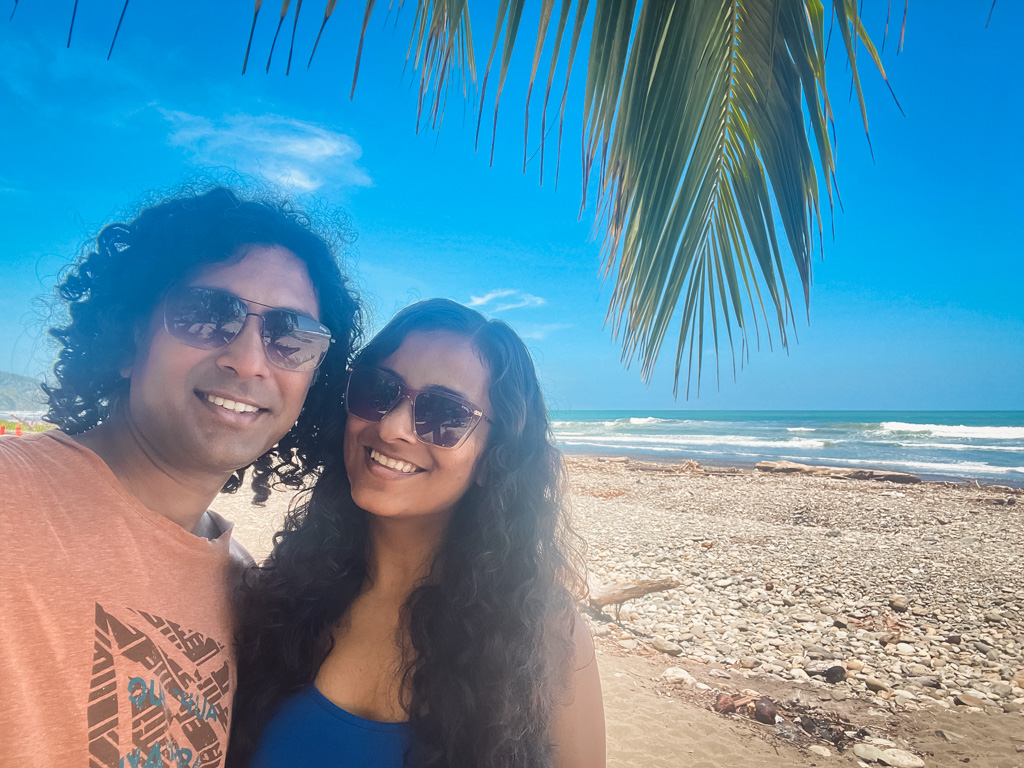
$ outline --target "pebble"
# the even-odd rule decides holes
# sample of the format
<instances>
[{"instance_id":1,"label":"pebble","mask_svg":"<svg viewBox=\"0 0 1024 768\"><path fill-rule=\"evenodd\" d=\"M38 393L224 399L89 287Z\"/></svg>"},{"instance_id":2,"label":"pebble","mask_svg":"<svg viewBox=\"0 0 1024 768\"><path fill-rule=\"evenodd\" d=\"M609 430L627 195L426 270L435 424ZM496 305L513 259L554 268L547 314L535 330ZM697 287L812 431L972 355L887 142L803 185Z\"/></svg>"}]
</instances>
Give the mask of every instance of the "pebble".
<instances>
[{"instance_id":1,"label":"pebble","mask_svg":"<svg viewBox=\"0 0 1024 768\"><path fill-rule=\"evenodd\" d=\"M665 577L679 581L680 587L625 602L619 616L631 636L619 635L613 624L610 637L629 653L651 648L690 663L740 669L745 676L769 675L810 686L825 685L820 676L809 676L805 670L825 661L846 668L847 678L828 687L836 695L863 699L882 715L903 709L948 708L958 701L983 711L1018 712L1024 707L1024 575L1019 566L1019 544L1024 538L1024 516L990 504L990 491L929 482L899 488L903 496L883 496L887 483L745 472L676 474L638 471L635 461L611 464L584 457L567 458L577 528L588 543L588 566L594 583ZM985 546L985 557L964 543L971 539ZM602 634L610 622L594 619L592 627Z\"/></svg>"},{"instance_id":2,"label":"pebble","mask_svg":"<svg viewBox=\"0 0 1024 768\"><path fill-rule=\"evenodd\" d=\"M689 686L693 686L698 682L690 673L683 669L674 667L670 667L659 677L669 683L676 684L681 684Z\"/></svg>"},{"instance_id":3,"label":"pebble","mask_svg":"<svg viewBox=\"0 0 1024 768\"><path fill-rule=\"evenodd\" d=\"M675 643L656 636L652 641L651 645L657 650L671 656L677 656L682 653L682 647Z\"/></svg>"},{"instance_id":4,"label":"pebble","mask_svg":"<svg viewBox=\"0 0 1024 768\"><path fill-rule=\"evenodd\" d=\"M879 761L893 768L924 768L925 764L924 760L909 751L893 748L884 750Z\"/></svg>"},{"instance_id":5,"label":"pebble","mask_svg":"<svg viewBox=\"0 0 1024 768\"><path fill-rule=\"evenodd\" d=\"M823 746L817 745L812 745L808 747L808 751L812 752L812 753L822 757L830 757L831 753L829 749Z\"/></svg>"}]
</instances>

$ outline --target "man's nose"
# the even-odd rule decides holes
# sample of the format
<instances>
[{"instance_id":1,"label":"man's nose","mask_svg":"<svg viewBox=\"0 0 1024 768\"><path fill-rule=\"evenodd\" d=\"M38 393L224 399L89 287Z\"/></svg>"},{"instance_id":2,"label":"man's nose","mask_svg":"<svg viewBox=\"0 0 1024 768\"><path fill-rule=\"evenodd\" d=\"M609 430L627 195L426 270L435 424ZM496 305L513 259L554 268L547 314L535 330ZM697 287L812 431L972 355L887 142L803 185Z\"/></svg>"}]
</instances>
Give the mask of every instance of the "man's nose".
<instances>
[{"instance_id":1,"label":"man's nose","mask_svg":"<svg viewBox=\"0 0 1024 768\"><path fill-rule=\"evenodd\" d=\"M242 329L226 346L220 348L217 360L219 366L233 370L241 378L264 378L270 375L269 364L266 356L262 334L263 317L254 313L250 313L246 316Z\"/></svg>"}]
</instances>

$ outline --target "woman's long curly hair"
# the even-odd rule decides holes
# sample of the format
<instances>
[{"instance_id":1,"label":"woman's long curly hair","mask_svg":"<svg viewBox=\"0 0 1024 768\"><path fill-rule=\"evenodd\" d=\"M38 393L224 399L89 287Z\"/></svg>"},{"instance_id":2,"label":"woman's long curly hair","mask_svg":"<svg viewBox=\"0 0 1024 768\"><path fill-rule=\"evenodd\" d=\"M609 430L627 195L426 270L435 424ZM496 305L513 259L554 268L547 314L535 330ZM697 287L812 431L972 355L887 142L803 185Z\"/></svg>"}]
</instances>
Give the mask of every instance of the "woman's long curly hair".
<instances>
[{"instance_id":1,"label":"woman's long curly hair","mask_svg":"<svg viewBox=\"0 0 1024 768\"><path fill-rule=\"evenodd\" d=\"M138 345L148 343L146 331L153 313L171 287L185 283L207 266L244 257L246 245L276 245L292 251L306 266L320 304L321 322L329 328L335 341L318 371L296 424L269 452L252 463L252 486L257 502L265 501L272 484L298 488L325 463L325 443L320 436L343 395L346 382L346 365L361 333L361 309L331 247L317 231L311 218L284 201L267 198L246 200L228 188L217 187L205 192L188 191L145 209L132 222L106 225L95 239L95 247L67 269L56 289L56 300L67 308L67 324L50 330L60 349L53 371L55 384L44 386L49 405L46 419L70 434L85 432L105 420L127 393L129 382L119 372L134 359ZM234 473L222 490L232 492L242 486L246 468Z\"/></svg>"},{"instance_id":2,"label":"woman's long curly hair","mask_svg":"<svg viewBox=\"0 0 1024 768\"><path fill-rule=\"evenodd\" d=\"M401 689L415 740L406 764L434 768L532 768L551 765L549 728L552 712L572 673L572 630L575 620L574 599L583 584L577 539L568 526L563 500L564 476L560 454L551 443L547 412L530 355L512 328L455 303L434 298L402 310L357 356L355 365L375 366L395 352L411 332L445 331L469 339L488 370L493 423L476 468L482 483L474 483L455 509L427 580L410 594L401 614L411 647ZM344 423L340 417L324 435L334 453L308 498L289 513L266 565L249 573L239 640L239 674L228 766L246 766L253 753L260 733L285 698L311 685L333 645L333 630L361 590L367 577L368 515L353 503L342 452Z\"/></svg>"}]
</instances>

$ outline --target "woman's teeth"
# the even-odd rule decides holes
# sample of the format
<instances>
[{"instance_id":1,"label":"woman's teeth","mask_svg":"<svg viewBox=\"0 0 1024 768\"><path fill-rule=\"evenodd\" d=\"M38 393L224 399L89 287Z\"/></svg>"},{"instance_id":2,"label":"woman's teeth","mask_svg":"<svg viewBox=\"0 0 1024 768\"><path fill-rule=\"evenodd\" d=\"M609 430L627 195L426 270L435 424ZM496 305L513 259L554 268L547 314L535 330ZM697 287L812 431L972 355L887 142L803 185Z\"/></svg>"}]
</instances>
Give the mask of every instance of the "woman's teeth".
<instances>
[{"instance_id":1,"label":"woman's teeth","mask_svg":"<svg viewBox=\"0 0 1024 768\"><path fill-rule=\"evenodd\" d=\"M413 465L387 457L375 450L371 449L370 454L371 459L380 464L403 473L410 474L416 472L417 468Z\"/></svg>"},{"instance_id":2,"label":"woman's teeth","mask_svg":"<svg viewBox=\"0 0 1024 768\"><path fill-rule=\"evenodd\" d=\"M205 398L210 402L231 411L238 413L254 413L260 409L255 406L238 402L218 396L208 395Z\"/></svg>"}]
</instances>

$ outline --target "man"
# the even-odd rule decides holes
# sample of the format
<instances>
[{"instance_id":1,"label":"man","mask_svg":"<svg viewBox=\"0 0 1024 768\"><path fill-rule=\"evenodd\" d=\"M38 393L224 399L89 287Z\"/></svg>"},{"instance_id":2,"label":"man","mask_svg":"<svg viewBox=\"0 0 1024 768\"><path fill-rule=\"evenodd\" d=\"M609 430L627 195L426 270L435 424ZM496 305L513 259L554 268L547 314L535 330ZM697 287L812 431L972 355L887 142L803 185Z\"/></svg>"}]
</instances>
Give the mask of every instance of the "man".
<instances>
[{"instance_id":1,"label":"man","mask_svg":"<svg viewBox=\"0 0 1024 768\"><path fill-rule=\"evenodd\" d=\"M276 483L296 488L322 465L325 451L339 449L323 431L328 413L342 407L346 363L359 331L360 312L332 253L304 216L279 203L245 201L223 188L164 201L125 224L110 224L97 236L96 247L68 272L56 291L68 310L68 324L50 331L61 347L49 395L48 419L61 428L39 436L0 439L0 608L0 763L5 765L212 768L224 764L235 684L232 594L238 582L241 551L231 549L231 524L206 508L221 490L238 490L248 469L257 501Z\"/></svg>"}]
</instances>

